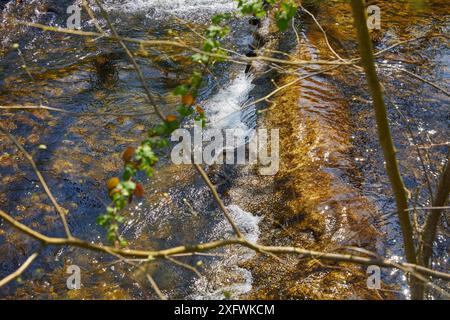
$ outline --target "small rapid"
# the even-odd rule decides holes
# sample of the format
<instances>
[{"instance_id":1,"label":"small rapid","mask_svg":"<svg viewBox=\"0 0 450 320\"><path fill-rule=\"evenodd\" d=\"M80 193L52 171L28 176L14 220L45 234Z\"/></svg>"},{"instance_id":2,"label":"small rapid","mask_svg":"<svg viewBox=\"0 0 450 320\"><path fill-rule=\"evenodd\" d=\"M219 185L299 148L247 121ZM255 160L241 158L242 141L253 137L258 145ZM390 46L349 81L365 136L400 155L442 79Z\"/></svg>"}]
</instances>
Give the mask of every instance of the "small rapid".
<instances>
[{"instance_id":1,"label":"small rapid","mask_svg":"<svg viewBox=\"0 0 450 320\"><path fill-rule=\"evenodd\" d=\"M222 76L211 77L209 83L211 88L206 90L207 94L203 94L199 103L204 108L208 121L208 125L202 133L206 139L211 133L219 130L225 135L226 130L232 131L234 140L239 144L233 144L231 148L237 148L250 139L256 126L256 110L254 106L242 110L242 106L252 100L250 93L254 88L254 75L245 72L245 66L236 66L230 65ZM254 257L253 251L244 248L228 247L220 255L204 266L204 276L195 280L192 284L188 298L195 299L222 299L229 297L236 298L249 292L252 287L252 273L238 265ZM145 13L147 19L161 19L175 15L184 19L198 22L214 13L231 11L236 8L236 2L232 0L221 0L217 1L203 0L191 0L169 1L147 0L149 1L107 1L107 8L113 11L140 14ZM260 218L232 203L227 208L238 226L251 242L257 242L260 234L259 226ZM203 235L200 241L210 241L229 238L233 236L232 230L228 222L222 217L222 213L216 210L215 216L220 216L205 230L197 231ZM140 215L144 211L152 217L152 225L165 220L164 216L155 217L156 210L150 210L140 203L135 209ZM244 30L238 34L244 37L244 41L240 40L239 46L243 51L251 41L251 29ZM189 205L194 208L202 207L202 201L191 199ZM133 225L138 226L139 218L134 218L135 223L131 222L127 229L133 229ZM146 228L138 227L140 231L134 235L140 237ZM183 197L183 192L175 191L174 197ZM204 188L202 192L209 193Z\"/></svg>"}]
</instances>

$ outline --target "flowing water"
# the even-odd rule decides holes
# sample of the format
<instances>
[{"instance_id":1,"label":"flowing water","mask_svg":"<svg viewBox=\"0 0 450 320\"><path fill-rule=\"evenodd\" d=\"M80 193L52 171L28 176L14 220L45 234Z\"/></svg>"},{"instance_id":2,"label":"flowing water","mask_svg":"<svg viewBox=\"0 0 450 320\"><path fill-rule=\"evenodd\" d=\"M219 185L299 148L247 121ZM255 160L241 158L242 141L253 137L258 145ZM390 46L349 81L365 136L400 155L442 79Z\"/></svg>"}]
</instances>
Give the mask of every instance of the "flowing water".
<instances>
[{"instance_id":1,"label":"flowing water","mask_svg":"<svg viewBox=\"0 0 450 320\"><path fill-rule=\"evenodd\" d=\"M394 208L384 172L368 95L360 73L344 70L303 80L290 90L274 97L277 107L258 116L257 109L267 107L264 103L241 110L241 106L270 92L272 77L284 85L297 76L269 73L245 72L245 66L220 62L206 77L199 99L214 129L239 128L244 135L257 126L281 128L281 172L274 177L257 177L251 167L209 167L208 172L224 198L230 212L249 239L272 244L295 244L318 249L328 249L341 244L360 245L390 257L401 257L401 239L395 215L384 216ZM138 80L120 47L107 40L89 41L83 38L38 31L12 24L5 17L15 17L47 24L64 25L66 7L74 1L35 1L23 5L11 3L4 8L0 54L0 105L44 104L76 112L147 112L148 108ZM105 241L104 232L94 221L109 202L103 182L121 172L120 154L127 146L136 145L156 118L152 116L134 117L77 117L40 110L1 112L0 121L27 147L61 204L69 210L69 222L75 236L92 241ZM338 298L373 297L361 284L365 282L363 269L332 270L315 265L299 265L295 259L287 257L284 264L239 248L225 248L210 256L184 257L182 261L194 265L201 261L203 278L167 261L157 261L146 267L169 297L200 299L232 297L309 298L319 297ZM109 257L73 248L44 248L0 223L0 278L15 269L30 251L42 249L42 255L21 281L0 289L1 298L156 298L144 276ZM144 177L146 196L126 210L127 220L122 232L134 248L164 248L182 243L189 244L229 237L232 232L202 181L189 166L175 166L162 153L156 176L150 180ZM443 40L429 37L424 41L394 50L380 60L380 72L390 106L397 106L407 118L415 119L412 129L418 142L446 143L448 139L449 109L447 97L426 84L394 70L400 67L416 72L445 87L448 76L448 48ZM235 4L232 0L107 0L106 5L122 35L145 39L179 37L193 45L202 43L199 36L212 13L233 11ZM21 221L48 235L62 236L62 227L28 163L4 138L0 136L0 207ZM382 7L384 25L381 33L375 34L377 51L395 42L423 34L448 33L448 5L443 1L424 1L414 5L402 1ZM145 52L135 48L146 79L167 114L176 110L177 98L171 92L193 68L187 53L172 49L162 55L156 50ZM327 28L331 43L345 57L357 54L348 5L334 0L332 8L318 1L310 7ZM299 41L291 30L276 46L302 58L330 58L321 33L307 15L296 18ZM421 206L429 205L417 157L405 133L405 124L392 107L391 115L408 188L418 190L417 203ZM231 49L245 54L253 40L254 29L244 17L232 20L233 31L228 40ZM74 263L83 269L83 290L66 290L66 268ZM434 183L445 156L445 146L431 149L427 169ZM439 235L436 267L448 270L448 241L444 232ZM384 275L399 298L407 295L402 277L395 273ZM31 79L22 67L23 62L10 44L19 42Z\"/></svg>"}]
</instances>

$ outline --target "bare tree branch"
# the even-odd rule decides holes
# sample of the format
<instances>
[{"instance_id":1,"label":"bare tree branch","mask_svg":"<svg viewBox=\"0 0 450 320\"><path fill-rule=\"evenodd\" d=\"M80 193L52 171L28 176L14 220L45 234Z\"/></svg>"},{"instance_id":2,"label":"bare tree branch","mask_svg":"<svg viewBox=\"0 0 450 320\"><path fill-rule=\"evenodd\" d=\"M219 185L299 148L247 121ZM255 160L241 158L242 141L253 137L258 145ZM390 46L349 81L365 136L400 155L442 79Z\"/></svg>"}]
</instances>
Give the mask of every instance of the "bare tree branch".
<instances>
[{"instance_id":1,"label":"bare tree branch","mask_svg":"<svg viewBox=\"0 0 450 320\"><path fill-rule=\"evenodd\" d=\"M147 273L146 276L152 287L158 296L161 300L167 300L167 298L162 292L157 284L151 275Z\"/></svg>"},{"instance_id":2,"label":"bare tree branch","mask_svg":"<svg viewBox=\"0 0 450 320\"><path fill-rule=\"evenodd\" d=\"M32 263L38 256L38 253L33 253L17 270L4 278L0 280L0 288L4 286L15 279L21 276Z\"/></svg>"},{"instance_id":3,"label":"bare tree branch","mask_svg":"<svg viewBox=\"0 0 450 320\"><path fill-rule=\"evenodd\" d=\"M215 200L219 207L222 211L225 217L238 237L239 238L243 238L243 236L233 219L229 213L228 209L226 208L215 187L201 166L202 165L196 164L194 162L194 167L199 173L207 185L211 192Z\"/></svg>"},{"instance_id":4,"label":"bare tree branch","mask_svg":"<svg viewBox=\"0 0 450 320\"><path fill-rule=\"evenodd\" d=\"M122 39L118 34L116 29L113 24L108 14L104 9L99 0L95 0L95 2L100 9L103 16L106 20L109 27L113 35L115 40L117 40L127 55L133 66L137 74L143 88L146 94L150 104L153 108L155 112L162 121L165 121L165 117L157 105L152 93L147 85L145 80L141 69L130 51Z\"/></svg>"},{"instance_id":5,"label":"bare tree branch","mask_svg":"<svg viewBox=\"0 0 450 320\"><path fill-rule=\"evenodd\" d=\"M355 25L357 30L358 40L362 61L370 91L372 95L379 139L386 165L386 171L389 178L394 195L397 207L397 214L401 227L406 258L409 263L415 264L417 260L412 226L410 217L407 211L408 205L408 193L400 172L395 147L393 141L386 107L383 92L377 74L375 64L375 57L373 51L373 47L367 24L365 5L363 0L352 0L351 3ZM419 299L418 292L412 283L412 293L414 299Z\"/></svg>"},{"instance_id":6,"label":"bare tree branch","mask_svg":"<svg viewBox=\"0 0 450 320\"><path fill-rule=\"evenodd\" d=\"M341 57L333 48L329 42L328 36L327 35L325 31L314 15L309 11L301 5L300 4L300 8L311 17L322 33L323 33L326 44L332 53L341 61L347 61Z\"/></svg>"}]
</instances>

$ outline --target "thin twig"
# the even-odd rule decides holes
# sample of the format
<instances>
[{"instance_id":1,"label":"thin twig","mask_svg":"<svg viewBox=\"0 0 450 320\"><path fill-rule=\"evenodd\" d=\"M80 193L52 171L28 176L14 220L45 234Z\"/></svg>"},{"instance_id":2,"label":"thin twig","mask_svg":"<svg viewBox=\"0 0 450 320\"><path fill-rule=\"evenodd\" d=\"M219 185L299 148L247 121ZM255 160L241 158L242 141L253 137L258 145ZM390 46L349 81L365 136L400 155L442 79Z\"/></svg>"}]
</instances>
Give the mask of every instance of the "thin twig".
<instances>
[{"instance_id":1,"label":"thin twig","mask_svg":"<svg viewBox=\"0 0 450 320\"><path fill-rule=\"evenodd\" d=\"M59 215L63 224L67 237L70 238L72 237L67 221L66 216L66 210L61 207L53 195L44 178L39 170L36 165L32 157L24 148L16 138L12 135L0 124L0 132L1 132L23 153L25 157L31 165L43 188L45 192L55 208Z\"/></svg>"},{"instance_id":2,"label":"thin twig","mask_svg":"<svg viewBox=\"0 0 450 320\"><path fill-rule=\"evenodd\" d=\"M190 265L177 260L169 256L164 257L164 258L173 263L191 271L195 273L198 277L202 277L201 273L194 267Z\"/></svg>"},{"instance_id":3,"label":"thin twig","mask_svg":"<svg viewBox=\"0 0 450 320\"><path fill-rule=\"evenodd\" d=\"M309 11L301 5L300 4L300 8L306 13L310 16L311 16L315 23L323 34L327 46L333 54L334 55L340 60L343 61L347 61L341 57L333 48L330 43L328 39L328 37L325 31L314 15Z\"/></svg>"},{"instance_id":4,"label":"thin twig","mask_svg":"<svg viewBox=\"0 0 450 320\"><path fill-rule=\"evenodd\" d=\"M207 174L201 166L201 165L197 164L193 162L195 168L201 176L207 185L211 192L216 202L223 213L228 222L231 226L233 230L236 234L239 239L244 238L243 234L241 232L237 226L235 222L231 216L228 210L225 206L217 191L215 187L212 183Z\"/></svg>"},{"instance_id":5,"label":"thin twig","mask_svg":"<svg viewBox=\"0 0 450 320\"><path fill-rule=\"evenodd\" d=\"M38 256L38 253L33 253L17 270L4 278L0 280L0 288L17 278L21 276L25 271L32 263Z\"/></svg>"},{"instance_id":6,"label":"thin twig","mask_svg":"<svg viewBox=\"0 0 450 320\"><path fill-rule=\"evenodd\" d=\"M292 86L301 81L317 75L318 75L334 70L341 67L340 65L336 66L335 66L322 70L312 73L306 75L298 78L274 90L265 96L242 106L242 110L252 106L258 104L259 102L266 101L273 96L278 93L287 89Z\"/></svg>"},{"instance_id":7,"label":"thin twig","mask_svg":"<svg viewBox=\"0 0 450 320\"><path fill-rule=\"evenodd\" d=\"M422 77L418 75L403 68L390 66L384 66L382 67L388 68L392 68L399 71L403 72L423 82L435 88L443 93L448 96L450 96L450 93L446 90L433 82Z\"/></svg>"},{"instance_id":8,"label":"thin twig","mask_svg":"<svg viewBox=\"0 0 450 320\"><path fill-rule=\"evenodd\" d=\"M429 176L428 171L426 167L425 161L421 151L414 142L416 140L415 137L414 133L408 120L401 110L396 106L393 107L403 120L410 138L415 147L417 153L422 167L423 174L425 178L427 185L429 193L430 198L433 199L433 190L431 184L431 180Z\"/></svg>"},{"instance_id":9,"label":"thin twig","mask_svg":"<svg viewBox=\"0 0 450 320\"><path fill-rule=\"evenodd\" d=\"M213 58L222 59L233 62L246 65L254 61L262 61L271 62L294 66L311 65L335 65L339 64L346 65L351 65L355 63L350 60L345 62L339 61L317 60L284 60L265 56L247 57L244 55L239 55L232 57L222 54L207 52L191 46L179 41L167 40L145 40L127 37L123 37L105 34L97 32L76 30L58 27L53 27L41 24L21 21L13 21L19 24L40 29L45 31L49 31L68 34L98 38L104 38L114 40L119 40L126 42L140 44L144 46L166 46L179 48L206 55Z\"/></svg>"},{"instance_id":10,"label":"thin twig","mask_svg":"<svg viewBox=\"0 0 450 320\"><path fill-rule=\"evenodd\" d=\"M0 109L5 110L46 110L53 111L66 114L77 117L103 117L107 116L120 117L139 117L151 115L155 114L154 111L139 113L126 113L104 112L75 112L62 109L53 107L43 106L0 106Z\"/></svg>"},{"instance_id":11,"label":"thin twig","mask_svg":"<svg viewBox=\"0 0 450 320\"><path fill-rule=\"evenodd\" d=\"M167 298L162 292L157 284L151 275L147 273L146 276L155 292L161 300L167 300Z\"/></svg>"},{"instance_id":12,"label":"thin twig","mask_svg":"<svg viewBox=\"0 0 450 320\"><path fill-rule=\"evenodd\" d=\"M199 49L178 41L166 40L147 40L125 37L119 37L120 41L139 44L143 46L166 46L179 48L206 55L213 58L222 59L232 62L246 65L254 61L263 61L276 63L293 66L316 65L353 65L359 62L361 58L356 58L348 60L342 61L314 60L284 60L260 55L256 57L247 57L243 55L238 55L234 57L230 57L226 55L208 52ZM23 25L40 29L44 31L48 31L83 36L97 38L103 38L117 40L116 36L103 33L70 29L58 27L53 27L37 23L13 20L13 22ZM396 43L389 47L374 53L375 56L379 56L388 51L401 45L417 41L424 38L442 37L448 39L447 35L439 34L435 34L431 35L426 35L403 41Z\"/></svg>"},{"instance_id":13,"label":"thin twig","mask_svg":"<svg viewBox=\"0 0 450 320\"><path fill-rule=\"evenodd\" d=\"M184 245L161 250L146 250L124 249L106 246L89 242L76 238L58 238L46 236L32 229L21 223L0 209L0 218L21 232L40 241L45 245L64 246L70 246L77 247L93 251L133 258L163 258L167 256L173 256L186 253L193 253L210 251L215 249L232 245L239 245L253 250L257 252L269 252L275 254L292 254L299 255L303 258L325 260L339 262L345 262L362 265L377 265L381 267L392 268L398 269L398 265L406 268L410 268L423 275L445 280L450 282L450 274L431 269L411 263L395 263L386 259L378 259L347 254L331 253L326 253L295 247L264 246L250 242L244 238L220 240L188 246Z\"/></svg>"}]
</instances>

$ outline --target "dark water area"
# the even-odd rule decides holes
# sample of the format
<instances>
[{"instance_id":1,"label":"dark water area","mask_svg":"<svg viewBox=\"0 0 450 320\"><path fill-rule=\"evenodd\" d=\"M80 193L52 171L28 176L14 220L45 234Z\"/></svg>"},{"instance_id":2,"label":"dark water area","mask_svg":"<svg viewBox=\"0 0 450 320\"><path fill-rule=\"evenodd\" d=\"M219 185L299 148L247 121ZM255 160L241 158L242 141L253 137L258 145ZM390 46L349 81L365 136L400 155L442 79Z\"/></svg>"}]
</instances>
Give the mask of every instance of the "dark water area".
<instances>
[{"instance_id":1,"label":"dark water area","mask_svg":"<svg viewBox=\"0 0 450 320\"><path fill-rule=\"evenodd\" d=\"M3 12L0 41L0 105L46 105L75 112L114 112L141 113L150 111L143 90L126 56L118 45L105 39L90 41L81 37L40 31L10 23L7 17L57 26L65 26L66 9L73 1L35 1L22 5L8 4ZM448 34L450 9L446 1L399 1L395 3L382 3L382 31L374 35L376 51L396 42L425 34L428 38L391 50L379 60L379 74L384 86L395 138L407 186L416 196L417 206L430 206L429 194L419 160L405 129L405 119L414 119L410 124L416 145L441 144L430 149L426 169L434 187L446 156L450 123L448 97L434 88L395 69L400 68L419 74L444 88L448 87L449 42L432 34ZM32 156L61 205L69 211L69 225L75 236L94 242L105 242L105 231L94 222L110 203L104 183L109 178L120 174L122 168L121 153L127 146L137 146L140 139L157 120L155 116L129 117L124 116L80 117L42 110L29 112L0 110L0 121L25 147ZM299 103L329 129L319 147L325 150L337 150L333 143L342 137L342 123L335 123L332 115L327 115L322 106L337 104L346 110L349 142L345 152L352 175L343 169L336 175L376 207L379 219L375 222L384 235L376 245L378 253L390 257L402 257L400 232L395 215L383 216L395 209L385 174L370 103L363 77L353 71L342 70L331 77L319 76L302 86L303 95ZM0 279L15 270L30 253L40 249L40 257L19 281L0 289L0 298L87 298L151 299L156 298L144 275L125 264L115 263L115 259L73 248L44 248L0 222ZM231 232L202 181L189 166L174 166L164 151L154 179L140 177L145 183L146 196L126 210L127 221L121 232L134 248L164 248L185 243L192 244L229 236ZM170 39L174 36L199 47L202 40L191 29L202 33L211 13L233 10L233 1L184 0L177 3L139 0L119 1L109 0L106 5L121 35L145 39ZM194 274L166 261L154 262L147 267L163 290L172 298L222 298L229 290L235 298L252 291L252 272L240 265L253 257L248 251L237 249L226 249L213 256L184 257L182 261L194 265L202 260L204 279L197 279ZM24 223L50 236L63 236L62 225L27 161L2 135L0 141L0 208ZM218 128L241 126L251 128L256 126L256 109L251 108L239 113L239 108L250 99L261 98L273 88L267 76L245 75L245 66L220 62L206 77L199 101ZM183 81L193 67L188 53L170 48L163 56L157 49L146 51L133 47L148 84L166 113L175 113L178 101L171 91ZM356 56L356 46L348 4L333 0L333 8L319 1L309 7L326 28L332 44L343 57ZM249 237L257 240L261 232L271 228L260 212L248 211L244 201L235 200L247 195L245 190L233 197L225 196L226 205ZM319 32L310 18L302 15L297 21L301 38L313 57L328 58ZM244 54L253 40L253 28L246 19L234 19L228 47ZM222 193L237 192L232 179L240 176L236 168L218 169L210 166L207 171ZM445 219L438 241L436 268L448 271L448 224ZM83 291L68 291L66 287L66 268L74 263L83 269ZM296 35L290 32L278 49L292 50ZM385 275L404 290L404 280L399 273ZM18 42L30 78L17 51L10 48ZM83 29L93 29L92 24L84 22ZM401 291L397 297L407 297L408 291Z\"/></svg>"}]
</instances>

